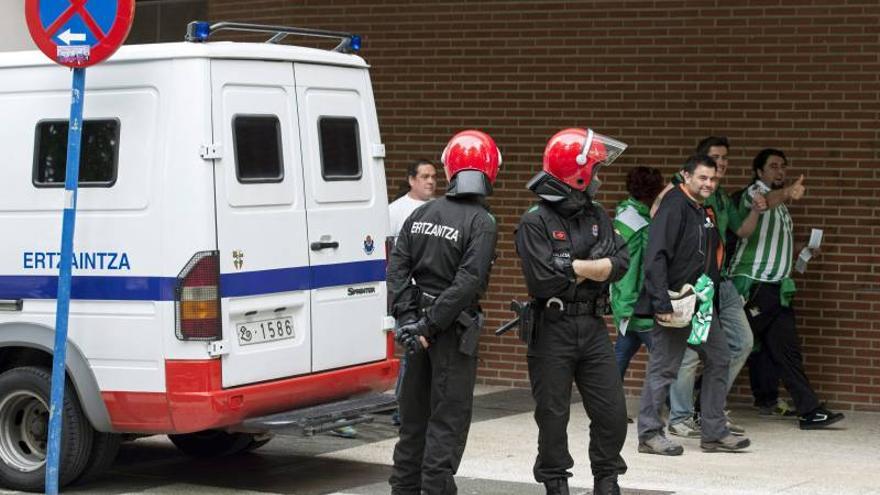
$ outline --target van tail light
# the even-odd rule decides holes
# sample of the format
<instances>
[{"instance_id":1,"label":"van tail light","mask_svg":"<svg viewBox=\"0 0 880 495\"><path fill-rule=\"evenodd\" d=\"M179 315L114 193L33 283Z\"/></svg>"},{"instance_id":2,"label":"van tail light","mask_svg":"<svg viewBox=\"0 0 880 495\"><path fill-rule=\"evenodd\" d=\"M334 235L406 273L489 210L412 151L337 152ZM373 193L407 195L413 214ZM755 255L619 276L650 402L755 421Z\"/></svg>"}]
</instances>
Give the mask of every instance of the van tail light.
<instances>
[{"instance_id":1,"label":"van tail light","mask_svg":"<svg viewBox=\"0 0 880 495\"><path fill-rule=\"evenodd\" d=\"M178 339L188 341L207 341L218 340L222 338L222 332L220 312L219 269L219 254L215 251L198 252L193 256L178 276L176 290L176 335Z\"/></svg>"}]
</instances>

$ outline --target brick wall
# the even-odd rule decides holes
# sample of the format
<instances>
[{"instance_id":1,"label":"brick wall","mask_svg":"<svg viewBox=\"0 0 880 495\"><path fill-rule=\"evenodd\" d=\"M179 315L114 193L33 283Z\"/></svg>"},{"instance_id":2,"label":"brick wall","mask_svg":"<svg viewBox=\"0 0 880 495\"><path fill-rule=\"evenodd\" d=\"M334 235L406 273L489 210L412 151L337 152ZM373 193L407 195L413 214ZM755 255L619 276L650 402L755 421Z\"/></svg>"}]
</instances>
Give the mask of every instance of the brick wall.
<instances>
[{"instance_id":1,"label":"brick wall","mask_svg":"<svg viewBox=\"0 0 880 495\"><path fill-rule=\"evenodd\" d=\"M388 151L386 163L393 193L406 161L420 156L436 157L450 135L463 127L482 128L493 135L503 150L505 160L492 203L499 221L498 259L486 305L490 322L482 341L480 376L483 383L527 386L524 348L511 336L496 339L489 331L507 319L506 301L525 295L512 243L513 225L534 199L523 185L539 168L544 142L559 128L584 125L627 142L631 146L613 168L606 171L599 199L610 209L623 197L623 175L634 164L653 165L670 174L704 135L728 135L733 145L726 187L731 191L747 184L752 156L761 148L771 146L788 152L791 175L806 174L807 197L792 207L797 241L804 241L812 226L825 229L825 247L806 275L795 276L800 289L796 305L808 373L820 396L838 408L880 411L880 159L880 4L875 0L780 0L452 1L332 0L292 2L273 0L209 0L210 18L349 30L364 35L363 55L371 65L382 135ZM637 395L644 372L643 354L632 366L626 381L628 392ZM743 372L736 393L740 400L748 398L748 385Z\"/></svg>"}]
</instances>

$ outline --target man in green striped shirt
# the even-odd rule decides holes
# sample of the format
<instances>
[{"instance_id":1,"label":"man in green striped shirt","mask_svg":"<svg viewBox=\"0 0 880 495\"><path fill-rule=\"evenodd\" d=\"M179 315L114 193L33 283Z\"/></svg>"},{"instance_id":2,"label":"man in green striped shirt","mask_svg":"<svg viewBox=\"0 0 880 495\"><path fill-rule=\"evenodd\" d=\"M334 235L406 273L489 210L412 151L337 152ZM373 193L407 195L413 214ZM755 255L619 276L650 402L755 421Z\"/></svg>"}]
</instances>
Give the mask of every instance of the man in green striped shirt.
<instances>
[{"instance_id":1,"label":"man in green striped shirt","mask_svg":"<svg viewBox=\"0 0 880 495\"><path fill-rule=\"evenodd\" d=\"M750 237L740 240L731 263L730 273L738 290L746 299L746 313L756 340L762 348L750 361L750 377L757 406L774 406L778 398L777 382L780 377L791 395L800 417L799 424L801 429L823 428L843 419L843 414L830 411L820 403L805 374L791 299L795 291L794 283L789 277L793 261L792 220L784 201L790 199L799 199L803 194L803 175L790 187L785 188L785 174L788 161L783 151L768 148L759 152L753 162L754 180L742 196L739 207L741 213L751 209L753 198L759 194L766 196L769 210L763 213L754 232Z\"/></svg>"}]
</instances>

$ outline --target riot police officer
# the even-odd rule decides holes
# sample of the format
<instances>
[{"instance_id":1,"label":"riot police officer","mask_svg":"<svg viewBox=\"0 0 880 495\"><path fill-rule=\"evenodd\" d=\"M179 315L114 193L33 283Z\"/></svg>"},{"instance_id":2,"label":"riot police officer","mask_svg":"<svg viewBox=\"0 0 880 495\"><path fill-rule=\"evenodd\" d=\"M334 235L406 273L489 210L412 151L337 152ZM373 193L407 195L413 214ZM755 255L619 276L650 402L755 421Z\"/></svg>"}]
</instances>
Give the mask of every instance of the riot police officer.
<instances>
[{"instance_id":1,"label":"riot police officer","mask_svg":"<svg viewBox=\"0 0 880 495\"><path fill-rule=\"evenodd\" d=\"M391 258L387 282L392 304L392 314L398 322L396 337L409 354L399 393L401 427L393 456L394 467L389 481L394 495L448 495L457 493L454 477L464 451L470 423L477 364L476 352L482 317L478 301L486 289L491 265L494 258L497 232L494 218L486 206L485 197L490 194L501 162L501 155L492 138L483 132L468 129L453 136L442 154L448 185L446 195L417 208L404 223Z\"/></svg>"},{"instance_id":2,"label":"riot police officer","mask_svg":"<svg viewBox=\"0 0 880 495\"><path fill-rule=\"evenodd\" d=\"M527 185L541 200L524 214L516 231L516 245L534 312L534 329L520 333L529 335L527 356L532 393L536 403L535 419L539 429L538 453L534 468L535 479L544 484L548 495L569 495L567 480L574 462L568 450L567 436L572 380L576 383L591 422L589 454L594 481L594 494L619 494L617 476L624 473L627 467L620 454L626 436L627 422L624 394L612 347L603 317L608 312L608 284L621 278L628 268L628 253L624 240L614 232L608 213L591 199L599 183L596 175L600 167L611 163L622 153L626 145L588 129L564 129L550 139L544 152L543 169Z\"/></svg>"}]
</instances>

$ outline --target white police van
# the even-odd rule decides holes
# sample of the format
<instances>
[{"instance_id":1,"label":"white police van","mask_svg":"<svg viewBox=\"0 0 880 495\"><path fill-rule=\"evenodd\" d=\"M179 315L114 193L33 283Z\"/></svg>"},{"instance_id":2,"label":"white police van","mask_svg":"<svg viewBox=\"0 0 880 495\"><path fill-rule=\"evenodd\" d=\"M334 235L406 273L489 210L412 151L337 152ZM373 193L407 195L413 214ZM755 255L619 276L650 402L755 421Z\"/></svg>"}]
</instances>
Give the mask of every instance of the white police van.
<instances>
[{"instance_id":1,"label":"white police van","mask_svg":"<svg viewBox=\"0 0 880 495\"><path fill-rule=\"evenodd\" d=\"M392 387L397 375L385 291L386 239L389 228L382 146L368 67L353 51L361 41L351 34L220 22L209 28L278 33L267 43L207 42L208 24L192 23L187 42L123 47L107 63L88 69L70 317L60 483L90 478L112 462L122 438L146 434L168 434L180 449L195 456L229 453L261 446L275 428L296 427L311 433L392 404L393 398L377 393ZM70 74L37 52L0 54L0 148L4 157L0 179L0 471L0 487L40 491L43 485L68 125ZM341 44L333 51L276 43L288 33L340 38Z\"/></svg>"}]
</instances>

